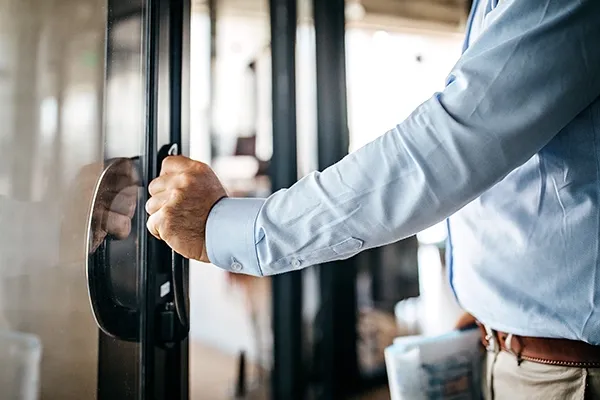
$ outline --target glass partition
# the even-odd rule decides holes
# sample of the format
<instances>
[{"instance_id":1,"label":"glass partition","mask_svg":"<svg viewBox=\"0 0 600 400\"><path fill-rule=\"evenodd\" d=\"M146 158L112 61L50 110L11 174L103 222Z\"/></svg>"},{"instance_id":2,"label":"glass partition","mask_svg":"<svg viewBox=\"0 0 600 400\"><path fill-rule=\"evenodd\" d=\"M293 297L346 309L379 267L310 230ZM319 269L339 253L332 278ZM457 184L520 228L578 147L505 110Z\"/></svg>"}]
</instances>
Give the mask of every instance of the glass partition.
<instances>
[{"instance_id":1,"label":"glass partition","mask_svg":"<svg viewBox=\"0 0 600 400\"><path fill-rule=\"evenodd\" d=\"M140 157L145 150L144 11L142 1L127 0L110 7L107 0L0 0L0 196L0 348L19 349L20 360L10 359L10 353L0 352L0 393L10 393L16 385L14 399L134 399L138 397L140 362L140 317L133 320L130 338L112 337L97 330L98 315L92 312L95 292L87 285L102 282L89 274L88 255L96 252L100 243L109 239L114 242L110 255L121 268L110 270L112 283L102 300L113 297L115 301L131 305L139 289L139 229L131 225L120 231L111 228L114 209L102 216L90 212L94 194L110 199L108 207L114 207L124 188L118 185L96 186L104 169L119 157ZM88 248L88 229L91 225L94 231L92 248ZM137 207L137 220L144 219L143 208ZM134 213L116 210L131 217Z\"/></svg>"},{"instance_id":2,"label":"glass partition","mask_svg":"<svg viewBox=\"0 0 600 400\"><path fill-rule=\"evenodd\" d=\"M88 301L85 266L87 213L96 178L101 170L106 18L106 0L42 0L34 1L0 0L0 181L0 338L0 348L15 346L28 340L27 364L15 381L0 380L2 393L12 393L9 385L21 386L19 398L34 399L40 394L42 399L96 399L98 352L98 335ZM11 374L19 365L2 353L0 357L0 375Z\"/></svg>"}]
</instances>

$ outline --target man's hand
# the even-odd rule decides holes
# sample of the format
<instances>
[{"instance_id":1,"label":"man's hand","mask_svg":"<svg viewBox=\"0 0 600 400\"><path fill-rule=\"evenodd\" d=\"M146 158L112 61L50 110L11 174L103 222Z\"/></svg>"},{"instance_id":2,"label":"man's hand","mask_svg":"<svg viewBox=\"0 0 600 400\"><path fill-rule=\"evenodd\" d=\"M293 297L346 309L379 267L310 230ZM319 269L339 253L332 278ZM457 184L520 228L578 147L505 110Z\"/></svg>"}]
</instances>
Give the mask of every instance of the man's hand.
<instances>
[{"instance_id":1,"label":"man's hand","mask_svg":"<svg viewBox=\"0 0 600 400\"><path fill-rule=\"evenodd\" d=\"M149 184L149 191L151 196L146 205L146 210L150 215L147 226L151 234L167 243L171 248L184 257L204 262L209 262L206 249L205 238L206 223L210 212L215 203L227 195L221 183L209 166L182 156L172 156L165 159L162 165L161 175Z\"/></svg>"}]
</instances>

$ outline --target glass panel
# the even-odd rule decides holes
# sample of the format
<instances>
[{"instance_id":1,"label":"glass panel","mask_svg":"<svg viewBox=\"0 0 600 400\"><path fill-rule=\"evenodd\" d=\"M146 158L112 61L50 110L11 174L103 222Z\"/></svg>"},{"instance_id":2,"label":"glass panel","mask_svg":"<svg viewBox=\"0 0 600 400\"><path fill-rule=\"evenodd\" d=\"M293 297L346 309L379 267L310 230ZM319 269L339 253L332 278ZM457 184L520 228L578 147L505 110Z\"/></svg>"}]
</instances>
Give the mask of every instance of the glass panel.
<instances>
[{"instance_id":1,"label":"glass panel","mask_svg":"<svg viewBox=\"0 0 600 400\"><path fill-rule=\"evenodd\" d=\"M97 319L101 326L99 353L99 399L135 399L140 396L141 306L139 301L143 283L141 275L145 226L145 218L142 192L142 163L145 158L145 83L144 48L145 14L142 0L111 1L108 13L104 123L104 176L97 188L94 211L107 207L105 217L92 214L89 244L92 250L88 267L88 275L92 275L90 267L104 270L105 274L89 276L90 280L95 279L95 292L90 291ZM103 222L101 228L107 235L103 244L97 249L95 218ZM123 232L123 222L117 220L130 217L130 232ZM132 203L137 206L132 214L131 207Z\"/></svg>"},{"instance_id":2,"label":"glass panel","mask_svg":"<svg viewBox=\"0 0 600 400\"><path fill-rule=\"evenodd\" d=\"M91 192L85 189L94 183L94 176L87 183L78 179L79 172L85 166L99 161L101 157L101 116L105 19L105 6L102 1L91 0L77 1L34 1L0 0L0 119L2 123L0 130L0 331L4 332L5 342L10 346L28 337L39 344L42 358L33 358L22 379L25 385L39 386L43 399L95 399L97 367L97 331L90 312L85 281L85 229L87 209ZM3 357L0 361L0 371L7 372L18 366ZM3 385L20 385L19 381L2 381ZM39 373L40 382L29 378ZM0 392L10 391L11 387L1 387Z\"/></svg>"},{"instance_id":3,"label":"glass panel","mask_svg":"<svg viewBox=\"0 0 600 400\"><path fill-rule=\"evenodd\" d=\"M108 7L108 0L0 0L0 204L0 349L11 347L21 352L0 352L0 393L11 393L11 386L33 386L33 392L21 391L20 399L56 399L135 398L137 387L138 344L99 337L88 297L86 274L88 217L95 186L107 159L140 156L144 147L143 32L141 1L117 1L115 6ZM121 269L113 271L113 281L120 285L119 300L124 305L135 304L139 242L134 238L138 228L134 223L133 233L127 240L131 245L119 253ZM22 376L11 375L19 367Z\"/></svg>"}]
</instances>

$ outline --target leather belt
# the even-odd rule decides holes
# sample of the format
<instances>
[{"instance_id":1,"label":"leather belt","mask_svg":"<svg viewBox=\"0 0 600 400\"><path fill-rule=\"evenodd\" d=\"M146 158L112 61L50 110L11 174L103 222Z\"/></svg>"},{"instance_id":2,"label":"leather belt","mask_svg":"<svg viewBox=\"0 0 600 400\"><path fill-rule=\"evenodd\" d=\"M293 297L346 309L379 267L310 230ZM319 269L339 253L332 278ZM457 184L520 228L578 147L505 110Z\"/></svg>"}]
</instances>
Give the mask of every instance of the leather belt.
<instances>
[{"instance_id":1,"label":"leather belt","mask_svg":"<svg viewBox=\"0 0 600 400\"><path fill-rule=\"evenodd\" d=\"M600 368L600 346L596 346L580 341L561 339L542 338L518 336L503 332L495 331L478 324L482 335L482 344L490 351L503 350L516 356L519 364L524 360L539 363L560 366L583 368Z\"/></svg>"}]
</instances>

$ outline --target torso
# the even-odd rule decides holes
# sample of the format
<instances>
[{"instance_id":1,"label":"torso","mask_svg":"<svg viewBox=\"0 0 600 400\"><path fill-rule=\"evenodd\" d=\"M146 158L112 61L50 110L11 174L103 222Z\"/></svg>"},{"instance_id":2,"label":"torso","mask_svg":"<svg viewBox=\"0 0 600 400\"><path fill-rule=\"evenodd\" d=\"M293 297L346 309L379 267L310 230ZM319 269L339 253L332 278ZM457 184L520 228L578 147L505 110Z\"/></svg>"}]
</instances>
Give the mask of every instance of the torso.
<instances>
[{"instance_id":1,"label":"torso","mask_svg":"<svg viewBox=\"0 0 600 400\"><path fill-rule=\"evenodd\" d=\"M483 322L499 330L527 336L560 337L600 344L600 264L600 99L594 102L567 126L540 152L450 219L453 256L453 287L462 306ZM473 43L494 19L495 0L480 0L474 19L468 42Z\"/></svg>"}]
</instances>

